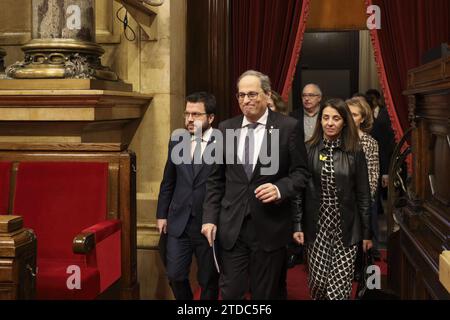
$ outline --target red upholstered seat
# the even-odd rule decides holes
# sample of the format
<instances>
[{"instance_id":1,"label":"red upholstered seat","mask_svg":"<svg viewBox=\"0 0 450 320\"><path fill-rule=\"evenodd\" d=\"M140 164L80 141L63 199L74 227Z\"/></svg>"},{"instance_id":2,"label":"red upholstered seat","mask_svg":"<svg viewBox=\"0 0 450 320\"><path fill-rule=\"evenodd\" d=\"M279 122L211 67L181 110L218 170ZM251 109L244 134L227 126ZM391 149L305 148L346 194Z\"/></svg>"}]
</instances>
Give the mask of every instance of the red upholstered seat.
<instances>
[{"instance_id":1,"label":"red upholstered seat","mask_svg":"<svg viewBox=\"0 0 450 320\"><path fill-rule=\"evenodd\" d=\"M119 220L107 220L108 188L108 163L68 162L21 162L18 167L14 203L14 214L23 216L25 226L34 230L37 237L37 263L38 267L37 278L37 299L93 299L121 277L121 225ZM96 247L87 254L74 254L72 250L73 239L82 232L89 232L95 235ZM68 288L67 281L73 275L72 266L78 267L80 271L81 288Z\"/></svg>"},{"instance_id":2,"label":"red upholstered seat","mask_svg":"<svg viewBox=\"0 0 450 320\"><path fill-rule=\"evenodd\" d=\"M11 162L0 162L0 214L7 214L8 212L9 205L10 187L10 176L12 164Z\"/></svg>"},{"instance_id":3,"label":"red upholstered seat","mask_svg":"<svg viewBox=\"0 0 450 320\"><path fill-rule=\"evenodd\" d=\"M100 274L98 269L93 267L81 266L79 270L80 278L80 290L76 289L68 290L67 282L74 284L69 277L74 273L70 268L71 274L67 273L69 266L73 265L73 261L57 261L49 259L44 259L40 258L38 266L38 276L36 280L38 299L50 299L54 300L61 299L86 300L96 299L100 291Z\"/></svg>"}]
</instances>

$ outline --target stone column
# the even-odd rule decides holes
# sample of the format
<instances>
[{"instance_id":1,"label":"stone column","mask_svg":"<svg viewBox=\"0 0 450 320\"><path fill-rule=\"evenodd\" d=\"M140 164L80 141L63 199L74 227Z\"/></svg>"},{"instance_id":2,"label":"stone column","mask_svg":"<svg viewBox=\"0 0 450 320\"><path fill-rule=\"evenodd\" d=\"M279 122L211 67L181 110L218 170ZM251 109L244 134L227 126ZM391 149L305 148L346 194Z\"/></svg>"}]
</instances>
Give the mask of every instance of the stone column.
<instances>
[{"instance_id":1,"label":"stone column","mask_svg":"<svg viewBox=\"0 0 450 320\"><path fill-rule=\"evenodd\" d=\"M25 60L15 64L8 68L7 75L13 78L68 78L91 79L118 80L117 75L109 69L101 65L100 57L104 52L100 45L95 43L95 0L32 0L32 40L21 49L25 52Z\"/></svg>"}]
</instances>

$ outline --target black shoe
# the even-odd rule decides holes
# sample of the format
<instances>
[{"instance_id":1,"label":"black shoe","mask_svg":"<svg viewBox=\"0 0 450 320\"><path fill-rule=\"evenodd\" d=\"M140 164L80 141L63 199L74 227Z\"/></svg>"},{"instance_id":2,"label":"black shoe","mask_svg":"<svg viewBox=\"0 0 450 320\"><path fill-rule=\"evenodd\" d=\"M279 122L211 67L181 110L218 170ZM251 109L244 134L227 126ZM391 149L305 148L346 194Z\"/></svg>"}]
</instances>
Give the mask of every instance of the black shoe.
<instances>
[{"instance_id":1,"label":"black shoe","mask_svg":"<svg viewBox=\"0 0 450 320\"><path fill-rule=\"evenodd\" d=\"M360 282L362 278L361 272L355 272L354 275L353 280L357 282Z\"/></svg>"},{"instance_id":2,"label":"black shoe","mask_svg":"<svg viewBox=\"0 0 450 320\"><path fill-rule=\"evenodd\" d=\"M288 257L287 263L287 267L290 268L296 267L295 266L303 263L303 256L301 255L294 254L290 254Z\"/></svg>"},{"instance_id":3,"label":"black shoe","mask_svg":"<svg viewBox=\"0 0 450 320\"><path fill-rule=\"evenodd\" d=\"M287 263L287 268L290 268L288 269L295 267L296 254L292 254L288 256Z\"/></svg>"}]
</instances>

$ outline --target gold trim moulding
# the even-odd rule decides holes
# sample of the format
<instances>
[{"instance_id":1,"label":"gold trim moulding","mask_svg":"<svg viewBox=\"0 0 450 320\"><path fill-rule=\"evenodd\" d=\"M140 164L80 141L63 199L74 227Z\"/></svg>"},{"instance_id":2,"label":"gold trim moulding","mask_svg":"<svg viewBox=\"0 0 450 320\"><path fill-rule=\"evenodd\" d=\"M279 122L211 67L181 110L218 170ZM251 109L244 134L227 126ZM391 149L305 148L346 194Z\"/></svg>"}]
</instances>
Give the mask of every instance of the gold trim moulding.
<instances>
[{"instance_id":1,"label":"gold trim moulding","mask_svg":"<svg viewBox=\"0 0 450 320\"><path fill-rule=\"evenodd\" d=\"M36 79L51 78L55 78L64 79L65 75L65 67L54 67L47 65L39 65L37 66L29 66L25 68L19 70L15 72L15 77L19 79Z\"/></svg>"},{"instance_id":2,"label":"gold trim moulding","mask_svg":"<svg viewBox=\"0 0 450 320\"><path fill-rule=\"evenodd\" d=\"M25 53L48 52L72 52L90 54L97 56L103 55L105 51L101 46L95 43L89 42L79 41L75 41L71 39L34 39L29 43L23 46L22 49Z\"/></svg>"},{"instance_id":3,"label":"gold trim moulding","mask_svg":"<svg viewBox=\"0 0 450 320\"><path fill-rule=\"evenodd\" d=\"M91 79L39 79L41 80L33 79L12 79L4 80L0 79L0 95L2 95L2 90L75 90L98 90L115 91L132 92L133 88L131 84L120 81L111 81Z\"/></svg>"}]
</instances>

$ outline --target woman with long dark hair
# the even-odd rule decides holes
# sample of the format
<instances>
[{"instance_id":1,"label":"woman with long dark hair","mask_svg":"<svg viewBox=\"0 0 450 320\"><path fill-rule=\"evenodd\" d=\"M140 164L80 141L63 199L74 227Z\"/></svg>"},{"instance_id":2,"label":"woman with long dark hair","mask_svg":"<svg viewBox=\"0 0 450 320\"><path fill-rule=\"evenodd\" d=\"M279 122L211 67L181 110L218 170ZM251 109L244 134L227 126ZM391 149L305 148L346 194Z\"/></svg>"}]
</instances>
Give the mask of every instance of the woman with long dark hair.
<instances>
[{"instance_id":1,"label":"woman with long dark hair","mask_svg":"<svg viewBox=\"0 0 450 320\"><path fill-rule=\"evenodd\" d=\"M363 152L360 146L358 132L347 104L342 99L330 99L319 110L318 121L313 136L307 143L308 159L308 167L312 175L303 193L294 202L294 230L293 239L300 244L306 243L309 273L308 281L312 298L334 300L349 299L351 292L354 266L357 250L357 246L361 241L365 252L372 247L370 221L370 193L366 160Z\"/></svg>"}]
</instances>

